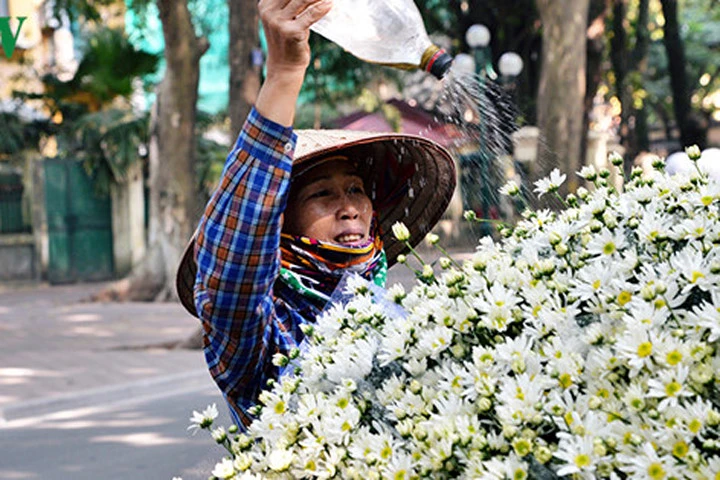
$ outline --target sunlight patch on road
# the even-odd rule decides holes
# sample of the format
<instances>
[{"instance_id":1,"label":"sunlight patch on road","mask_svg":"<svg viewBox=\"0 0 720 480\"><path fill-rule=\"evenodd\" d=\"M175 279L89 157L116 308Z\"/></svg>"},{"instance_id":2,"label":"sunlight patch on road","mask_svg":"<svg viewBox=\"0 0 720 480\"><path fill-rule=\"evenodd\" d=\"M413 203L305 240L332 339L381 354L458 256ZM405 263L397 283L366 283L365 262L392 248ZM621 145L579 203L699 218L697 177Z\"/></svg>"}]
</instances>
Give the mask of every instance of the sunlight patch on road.
<instances>
[{"instance_id":1,"label":"sunlight patch on road","mask_svg":"<svg viewBox=\"0 0 720 480\"><path fill-rule=\"evenodd\" d=\"M187 441L185 440L167 437L155 432L147 432L145 433L137 433L122 435L114 435L98 436L91 438L91 442L112 443L120 443L135 446L156 446L187 443Z\"/></svg>"}]
</instances>

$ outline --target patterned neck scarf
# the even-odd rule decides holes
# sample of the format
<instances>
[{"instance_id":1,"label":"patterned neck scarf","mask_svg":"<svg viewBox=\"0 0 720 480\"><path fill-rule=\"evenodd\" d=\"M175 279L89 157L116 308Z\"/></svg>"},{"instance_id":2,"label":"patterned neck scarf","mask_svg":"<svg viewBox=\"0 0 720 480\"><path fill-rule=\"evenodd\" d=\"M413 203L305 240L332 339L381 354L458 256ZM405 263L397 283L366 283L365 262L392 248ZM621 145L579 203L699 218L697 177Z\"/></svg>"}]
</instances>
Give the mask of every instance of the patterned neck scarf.
<instances>
[{"instance_id":1,"label":"patterned neck scarf","mask_svg":"<svg viewBox=\"0 0 720 480\"><path fill-rule=\"evenodd\" d=\"M296 292L322 309L331 296L342 277L347 272L356 273L378 285L384 287L387 274L387 262L383 247L375 218L372 223L370 239L365 245L350 247L321 241L307 237L282 234L280 243L281 255L280 281L292 291Z\"/></svg>"}]
</instances>

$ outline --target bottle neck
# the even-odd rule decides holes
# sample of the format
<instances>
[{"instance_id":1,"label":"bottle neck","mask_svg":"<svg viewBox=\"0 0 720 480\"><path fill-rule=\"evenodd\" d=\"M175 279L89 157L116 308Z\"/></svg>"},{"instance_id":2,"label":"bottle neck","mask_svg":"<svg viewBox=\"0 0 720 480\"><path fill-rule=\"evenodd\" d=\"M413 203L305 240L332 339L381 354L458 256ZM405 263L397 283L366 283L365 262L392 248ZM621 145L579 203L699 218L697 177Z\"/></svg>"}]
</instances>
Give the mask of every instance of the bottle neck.
<instances>
[{"instance_id":1,"label":"bottle neck","mask_svg":"<svg viewBox=\"0 0 720 480\"><path fill-rule=\"evenodd\" d=\"M421 58L420 68L430 73L431 73L439 79L441 79L449 69L452 63L452 57L443 49L435 45L431 45L426 49Z\"/></svg>"}]
</instances>

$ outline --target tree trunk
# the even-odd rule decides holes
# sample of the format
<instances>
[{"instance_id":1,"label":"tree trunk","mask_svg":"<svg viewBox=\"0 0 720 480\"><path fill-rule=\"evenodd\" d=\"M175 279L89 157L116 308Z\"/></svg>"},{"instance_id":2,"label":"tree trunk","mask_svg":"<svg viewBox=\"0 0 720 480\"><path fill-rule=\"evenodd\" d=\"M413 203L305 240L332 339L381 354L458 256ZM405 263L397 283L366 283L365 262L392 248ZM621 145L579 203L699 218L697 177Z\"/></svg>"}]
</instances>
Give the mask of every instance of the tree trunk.
<instances>
[{"instance_id":1,"label":"tree trunk","mask_svg":"<svg viewBox=\"0 0 720 480\"><path fill-rule=\"evenodd\" d=\"M650 40L648 22L649 24L649 0L640 0L638 6L638 10L636 30L636 44L632 55L633 65L636 65L641 81L644 81L647 75L649 61L648 56L649 52ZM634 109L635 125L633 139L631 146L631 152L636 155L645 151L649 151L650 146L649 139L647 106L643 100L643 104L639 108Z\"/></svg>"},{"instance_id":2,"label":"tree trunk","mask_svg":"<svg viewBox=\"0 0 720 480\"><path fill-rule=\"evenodd\" d=\"M154 107L149 154L150 180L150 213L148 262L161 268L153 272L162 287L158 295L158 300L175 298L176 294L174 286L175 274L183 249L189 240L201 209L195 178L195 128L199 73L199 60L209 46L206 39L196 37L186 1L168 0L157 0L163 28L166 66L164 77L157 89L157 99Z\"/></svg>"},{"instance_id":3,"label":"tree trunk","mask_svg":"<svg viewBox=\"0 0 720 480\"><path fill-rule=\"evenodd\" d=\"M261 65L254 65L251 60L254 49L259 48L259 18L256 2L245 0L228 0L229 6L229 33L230 37L229 46L230 77L229 90L229 114L231 122L232 135L237 135L242 127L245 119L255 101L260 88L260 80Z\"/></svg>"},{"instance_id":4,"label":"tree trunk","mask_svg":"<svg viewBox=\"0 0 720 480\"><path fill-rule=\"evenodd\" d=\"M164 76L157 88L157 98L151 113L149 152L149 224L147 253L140 263L134 266L129 277L118 282L93 297L92 300L109 301L164 301L176 298L175 274L183 250L190 238L202 207L195 177L195 128L199 75L199 60L210 46L206 39L196 37L186 0L157 0L165 43L164 54L166 64Z\"/></svg>"},{"instance_id":5,"label":"tree trunk","mask_svg":"<svg viewBox=\"0 0 720 480\"><path fill-rule=\"evenodd\" d=\"M684 46L680 34L678 18L678 9L677 0L661 0L663 15L665 20L664 33L664 42L669 64L669 69L675 117L680 134L681 146L687 146L695 142L689 124L691 109L688 81L685 66L686 62Z\"/></svg>"},{"instance_id":6,"label":"tree trunk","mask_svg":"<svg viewBox=\"0 0 720 480\"><path fill-rule=\"evenodd\" d=\"M629 57L626 20L627 14L628 0L613 0L613 35L610 42L611 48L611 62L615 80L615 92L621 106L620 124L619 128L620 142L627 153L624 164L625 176L629 177L632 167L631 162L627 158L632 158L629 144L631 136L630 128L630 122L632 106L632 100L626 80L629 74Z\"/></svg>"},{"instance_id":7,"label":"tree trunk","mask_svg":"<svg viewBox=\"0 0 720 480\"><path fill-rule=\"evenodd\" d=\"M584 100L583 132L588 132L590 125L590 113L593 109L595 97L603 76L603 70L602 65L605 52L605 37L607 18L611 0L591 0L589 10L590 11L587 35L587 75L586 90ZM587 136L582 136L580 159L585 159L587 148Z\"/></svg>"},{"instance_id":8,"label":"tree trunk","mask_svg":"<svg viewBox=\"0 0 720 480\"><path fill-rule=\"evenodd\" d=\"M536 172L540 178L556 167L568 175L566 190L573 191L578 187L577 172L582 164L580 156L584 120L584 99L586 87L586 44L589 0L536 0L543 27L541 74L538 95L538 125L541 131L543 148L540 153Z\"/></svg>"}]
</instances>

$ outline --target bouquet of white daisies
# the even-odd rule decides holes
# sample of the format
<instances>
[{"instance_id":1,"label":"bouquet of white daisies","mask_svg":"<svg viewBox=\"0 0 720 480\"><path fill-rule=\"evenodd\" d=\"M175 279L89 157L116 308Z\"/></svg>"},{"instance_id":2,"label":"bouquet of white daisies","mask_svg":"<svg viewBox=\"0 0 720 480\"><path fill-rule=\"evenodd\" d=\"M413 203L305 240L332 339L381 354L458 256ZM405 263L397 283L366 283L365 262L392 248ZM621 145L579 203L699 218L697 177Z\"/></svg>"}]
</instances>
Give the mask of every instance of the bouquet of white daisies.
<instances>
[{"instance_id":1,"label":"bouquet of white daisies","mask_svg":"<svg viewBox=\"0 0 720 480\"><path fill-rule=\"evenodd\" d=\"M351 479L472 478L581 478L720 479L720 186L698 170L694 176L667 176L660 170L645 178L636 170L619 194L606 181L610 172L584 168L579 174L595 187L567 197L565 210L527 212L515 228L504 227L502 243L484 237L472 258L461 265L447 258L418 268L420 280L410 292L397 285L384 292L359 279L350 279L344 287L351 299L328 310L307 333L308 351L274 359L291 370L261 395L256 420L245 434L214 427L212 409L194 417L195 426L207 429L230 453L211 472L215 478L347 478ZM556 172L536 184L540 193L556 194L565 177ZM520 195L512 182L501 189L507 195ZM406 230L399 224L394 233L402 240Z\"/></svg>"}]
</instances>

